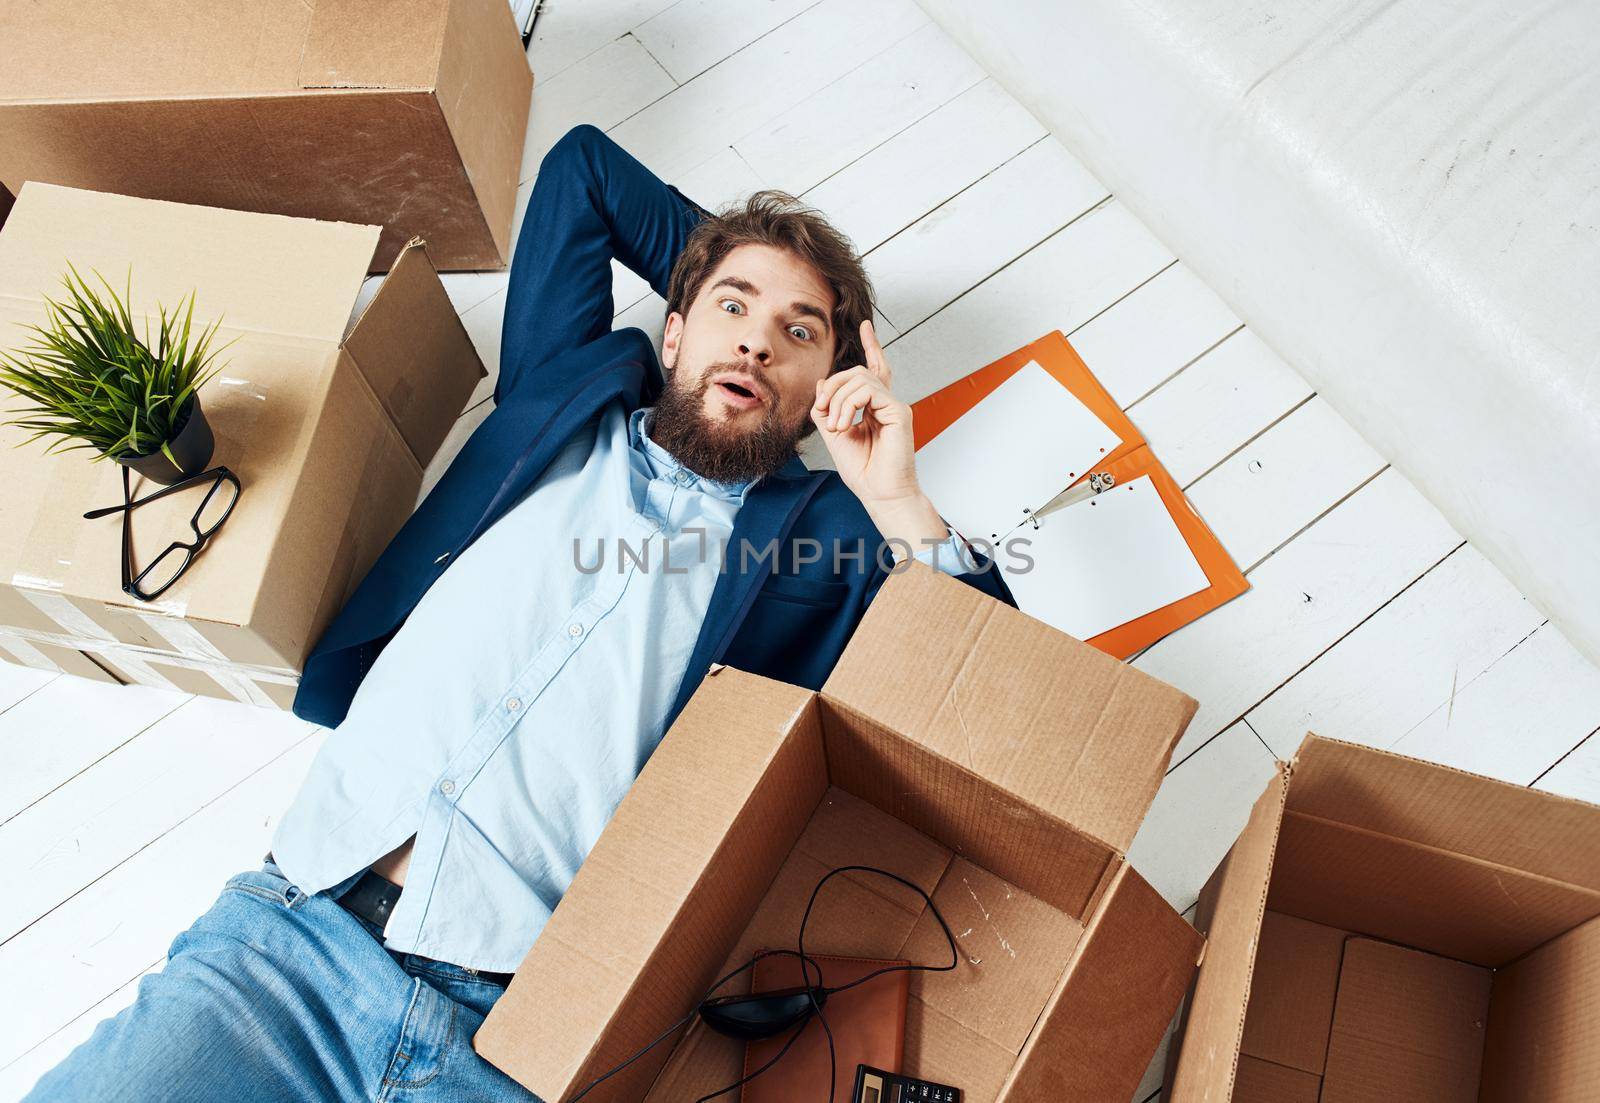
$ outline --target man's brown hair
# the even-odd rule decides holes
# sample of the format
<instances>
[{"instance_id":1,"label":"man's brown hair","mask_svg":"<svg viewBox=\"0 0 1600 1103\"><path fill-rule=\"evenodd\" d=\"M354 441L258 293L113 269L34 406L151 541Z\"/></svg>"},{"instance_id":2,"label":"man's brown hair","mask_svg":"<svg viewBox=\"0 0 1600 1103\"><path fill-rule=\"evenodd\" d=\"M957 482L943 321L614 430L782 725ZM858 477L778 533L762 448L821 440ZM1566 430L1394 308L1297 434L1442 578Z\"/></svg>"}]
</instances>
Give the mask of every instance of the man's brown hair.
<instances>
[{"instance_id":1,"label":"man's brown hair","mask_svg":"<svg viewBox=\"0 0 1600 1103\"><path fill-rule=\"evenodd\" d=\"M671 273L667 309L684 315L718 265L737 247L751 243L787 250L812 267L831 289L835 299L830 322L836 341L833 371L865 362L859 333L861 322L871 317L875 296L869 279L850 241L817 212L790 194L774 190L763 190L702 220L691 233Z\"/></svg>"}]
</instances>

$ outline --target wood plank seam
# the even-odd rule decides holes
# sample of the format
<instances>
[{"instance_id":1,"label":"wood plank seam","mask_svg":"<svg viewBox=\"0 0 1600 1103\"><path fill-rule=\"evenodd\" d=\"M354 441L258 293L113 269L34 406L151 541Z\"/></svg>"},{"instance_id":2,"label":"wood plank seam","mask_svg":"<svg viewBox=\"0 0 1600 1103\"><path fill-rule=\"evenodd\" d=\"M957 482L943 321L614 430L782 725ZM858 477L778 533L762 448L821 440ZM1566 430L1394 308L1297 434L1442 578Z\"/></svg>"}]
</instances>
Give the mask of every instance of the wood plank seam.
<instances>
[{"instance_id":1,"label":"wood plank seam","mask_svg":"<svg viewBox=\"0 0 1600 1103\"><path fill-rule=\"evenodd\" d=\"M1191 750L1176 765L1180 765L1202 749L1234 724L1244 719L1248 713L1258 707L1300 674L1309 668L1351 634L1414 586L1440 565L1469 544L1466 540L1462 540L1443 556L1428 566L1393 595L1388 598L1322 649L1315 655L1221 727L1219 731Z\"/></svg>"},{"instance_id":2,"label":"wood plank seam","mask_svg":"<svg viewBox=\"0 0 1600 1103\"><path fill-rule=\"evenodd\" d=\"M194 695L190 694L185 696L172 708L131 734L121 742L107 750L67 778L36 797L10 815L0 821L0 828L65 786L80 774L130 743L146 731L165 720L194 699Z\"/></svg>"},{"instance_id":3,"label":"wood plank seam","mask_svg":"<svg viewBox=\"0 0 1600 1103\"><path fill-rule=\"evenodd\" d=\"M674 85L674 91L682 85L666 66L651 52L647 44L631 30L619 38L632 38L643 52L662 72Z\"/></svg>"},{"instance_id":4,"label":"wood plank seam","mask_svg":"<svg viewBox=\"0 0 1600 1103\"><path fill-rule=\"evenodd\" d=\"M21 704L62 676L62 673L58 671L48 679L5 707L0 709L0 715Z\"/></svg>"},{"instance_id":5,"label":"wood plank seam","mask_svg":"<svg viewBox=\"0 0 1600 1103\"><path fill-rule=\"evenodd\" d=\"M1572 748L1531 782L1528 787L1534 788L1551 772L1573 755L1577 753L1600 734L1600 727L1598 727L1582 739Z\"/></svg>"},{"instance_id":6,"label":"wood plank seam","mask_svg":"<svg viewBox=\"0 0 1600 1103\"><path fill-rule=\"evenodd\" d=\"M942 304L928 316L902 332L885 349L909 335L932 320L945 310L1037 250L1086 217L1113 201L1114 197L1109 194L1059 227L976 283L968 287L959 294Z\"/></svg>"},{"instance_id":7,"label":"wood plank seam","mask_svg":"<svg viewBox=\"0 0 1600 1103\"><path fill-rule=\"evenodd\" d=\"M55 903L48 909L0 941L1 948L50 916L58 909L114 872L146 850L159 843L168 835L223 798L241 788L285 756L294 752L306 742L318 736L320 730L314 728L275 755L262 763L247 775L214 795L150 840Z\"/></svg>"}]
</instances>

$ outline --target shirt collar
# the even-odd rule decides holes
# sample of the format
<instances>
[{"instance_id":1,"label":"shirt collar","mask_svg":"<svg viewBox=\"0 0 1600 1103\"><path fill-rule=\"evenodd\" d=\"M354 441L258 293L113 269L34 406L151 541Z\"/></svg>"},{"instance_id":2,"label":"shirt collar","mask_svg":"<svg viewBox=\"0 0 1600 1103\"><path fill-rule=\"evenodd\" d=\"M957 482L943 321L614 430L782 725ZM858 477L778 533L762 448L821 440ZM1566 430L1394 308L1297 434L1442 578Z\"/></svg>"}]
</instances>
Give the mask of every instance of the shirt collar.
<instances>
[{"instance_id":1,"label":"shirt collar","mask_svg":"<svg viewBox=\"0 0 1600 1103\"><path fill-rule=\"evenodd\" d=\"M629 445L644 457L653 475L672 475L681 472L689 477L688 485L704 493L738 503L742 502L755 481L723 482L703 477L681 463L669 452L651 439L648 434L649 420L654 414L653 407L641 407L633 410L628 419Z\"/></svg>"}]
</instances>

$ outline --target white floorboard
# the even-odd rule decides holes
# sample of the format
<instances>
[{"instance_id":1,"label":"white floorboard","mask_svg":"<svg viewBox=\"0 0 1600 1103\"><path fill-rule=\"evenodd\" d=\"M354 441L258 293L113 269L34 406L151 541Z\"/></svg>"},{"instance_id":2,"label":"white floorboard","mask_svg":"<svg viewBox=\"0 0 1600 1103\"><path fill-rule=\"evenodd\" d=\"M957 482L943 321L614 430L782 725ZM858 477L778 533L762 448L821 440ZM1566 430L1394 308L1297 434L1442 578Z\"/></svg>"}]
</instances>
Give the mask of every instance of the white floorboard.
<instances>
[{"instance_id":1,"label":"white floorboard","mask_svg":"<svg viewBox=\"0 0 1600 1103\"><path fill-rule=\"evenodd\" d=\"M1131 852L1134 863L1178 909L1189 909L1267 780L1310 729L1589 801L1600 800L1600 674L1394 470L1013 99L907 0L551 0L530 47L537 78L518 198L519 224L544 152L574 123L593 122L698 202L715 208L765 186L790 190L828 213L864 253L880 294L879 322L903 397L914 400L1052 330L1060 328L1145 435L1251 580L1249 593L1138 655L1134 664L1196 696L1201 706ZM227 875L256 865L324 734L285 714L154 690L117 688L0 663L0 869L13 889L0 906L0 1100L14 1098L134 996L138 978L161 965L170 940L211 904ZM506 272L448 274L445 287L489 370L425 477L425 494L490 409L508 279ZM620 266L612 283L617 326L637 325L659 340L664 302ZM1160 1088L1160 1054L1135 1099Z\"/></svg>"},{"instance_id":2,"label":"white floorboard","mask_svg":"<svg viewBox=\"0 0 1600 1103\"><path fill-rule=\"evenodd\" d=\"M1233 452L1311 398L1310 386L1250 331L1240 329L1165 384L1127 410L1178 483L1186 487L1226 459Z\"/></svg>"},{"instance_id":3,"label":"white floorboard","mask_svg":"<svg viewBox=\"0 0 1600 1103\"><path fill-rule=\"evenodd\" d=\"M737 0L681 0L633 28L633 34L678 84L686 83L758 38L771 33L816 4L818 0L765 0L754 4ZM536 52L532 56L536 66L539 60Z\"/></svg>"},{"instance_id":4,"label":"white floorboard","mask_svg":"<svg viewBox=\"0 0 1600 1103\"><path fill-rule=\"evenodd\" d=\"M1048 134L1041 125L990 78L958 95L805 192L805 199L823 211L863 251L872 250Z\"/></svg>"},{"instance_id":5,"label":"white floorboard","mask_svg":"<svg viewBox=\"0 0 1600 1103\"><path fill-rule=\"evenodd\" d=\"M1105 189L1058 141L1042 138L867 254L868 269L877 290L879 308L902 332L911 329L987 278L999 267L1108 198ZM947 257L947 263L930 267L928 257Z\"/></svg>"},{"instance_id":6,"label":"white floorboard","mask_svg":"<svg viewBox=\"0 0 1600 1103\"><path fill-rule=\"evenodd\" d=\"M1189 498L1243 570L1248 571L1333 506L1380 473L1385 466L1380 456L1319 397L1314 397L1295 408L1186 488Z\"/></svg>"},{"instance_id":7,"label":"white floorboard","mask_svg":"<svg viewBox=\"0 0 1600 1103\"><path fill-rule=\"evenodd\" d=\"M126 687L65 677L51 680L0 714L0 754L7 766L0 774L0 826L183 704L185 695L147 687Z\"/></svg>"},{"instance_id":8,"label":"white floorboard","mask_svg":"<svg viewBox=\"0 0 1600 1103\"><path fill-rule=\"evenodd\" d=\"M1306 731L1386 748L1533 633L1544 619L1474 547L1463 545L1246 715L1250 725L1280 757L1290 757Z\"/></svg>"},{"instance_id":9,"label":"white floorboard","mask_svg":"<svg viewBox=\"0 0 1600 1103\"><path fill-rule=\"evenodd\" d=\"M20 666L4 660L5 656L0 656L0 713L4 713L59 676L57 672Z\"/></svg>"},{"instance_id":10,"label":"white floorboard","mask_svg":"<svg viewBox=\"0 0 1600 1103\"><path fill-rule=\"evenodd\" d=\"M323 736L307 735L272 762L55 907L46 922L36 922L0 944L0 1040L0 1070L77 1018L79 1014L160 961L174 938L210 906L228 876L259 865L279 816L294 794Z\"/></svg>"},{"instance_id":11,"label":"white floorboard","mask_svg":"<svg viewBox=\"0 0 1600 1103\"><path fill-rule=\"evenodd\" d=\"M0 900L0 943L7 940L197 812L316 730L313 725L273 710L240 708L233 702L197 697L188 701L76 775L70 784L53 790L0 827L0 867L13 875L8 892Z\"/></svg>"},{"instance_id":12,"label":"white floorboard","mask_svg":"<svg viewBox=\"0 0 1600 1103\"><path fill-rule=\"evenodd\" d=\"M1180 261L1176 261L1070 333L1072 344L1113 398L1126 410L1242 328L1238 319L1204 283Z\"/></svg>"},{"instance_id":13,"label":"white floorboard","mask_svg":"<svg viewBox=\"0 0 1600 1103\"><path fill-rule=\"evenodd\" d=\"M1600 804L1600 774L1593 774L1585 785L1579 765L1592 758L1600 743L1578 747L1600 724L1600 672L1567 641L1558 628L1546 622L1476 677L1458 682L1456 691L1389 746L1393 751L1519 784L1532 784Z\"/></svg>"}]
</instances>

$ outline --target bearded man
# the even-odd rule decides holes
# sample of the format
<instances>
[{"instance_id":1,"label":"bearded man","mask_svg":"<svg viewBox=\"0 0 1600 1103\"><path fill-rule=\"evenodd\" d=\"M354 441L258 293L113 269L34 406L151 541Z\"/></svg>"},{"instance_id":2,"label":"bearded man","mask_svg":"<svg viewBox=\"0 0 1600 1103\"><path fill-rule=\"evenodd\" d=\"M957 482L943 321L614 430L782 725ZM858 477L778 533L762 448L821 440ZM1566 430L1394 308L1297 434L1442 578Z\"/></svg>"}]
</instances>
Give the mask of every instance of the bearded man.
<instances>
[{"instance_id":1,"label":"bearded man","mask_svg":"<svg viewBox=\"0 0 1600 1103\"><path fill-rule=\"evenodd\" d=\"M915 477L910 409L892 395L890 370L872 327L872 286L850 244L817 213L773 191L713 216L661 181L592 126L570 131L544 158L513 259L494 408L362 582L311 654L294 704L297 715L333 728L276 832L266 864L231 878L215 905L174 942L163 970L142 980L136 999L42 1080L30 1100L534 1099L472 1050L470 1039L526 954L634 778L713 662L812 688L820 688L888 572L913 557L1009 602L999 571L944 524ZM612 260L644 277L669 303L660 358L639 329L612 330ZM838 470L809 472L795 449L816 431Z\"/></svg>"}]
</instances>

